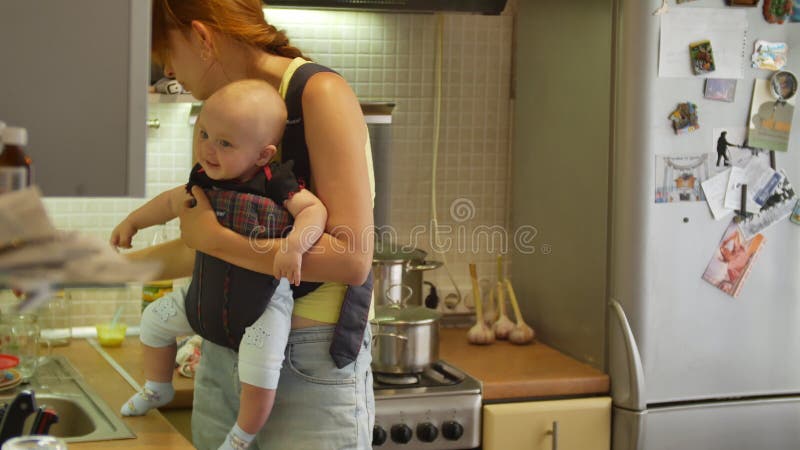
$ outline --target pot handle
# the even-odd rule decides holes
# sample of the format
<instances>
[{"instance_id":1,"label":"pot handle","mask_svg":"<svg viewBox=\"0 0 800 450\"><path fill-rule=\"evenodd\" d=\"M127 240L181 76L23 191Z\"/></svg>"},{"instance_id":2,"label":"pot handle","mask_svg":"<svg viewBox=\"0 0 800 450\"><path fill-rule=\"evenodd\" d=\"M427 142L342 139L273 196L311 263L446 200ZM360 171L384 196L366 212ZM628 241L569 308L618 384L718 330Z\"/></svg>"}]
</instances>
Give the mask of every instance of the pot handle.
<instances>
[{"instance_id":1,"label":"pot handle","mask_svg":"<svg viewBox=\"0 0 800 450\"><path fill-rule=\"evenodd\" d=\"M407 301L413 294L412 288L406 285L400 284L392 284L386 288L384 294L385 298L389 300L393 303L400 306L405 306ZM397 299L390 295L390 290L397 287L400 287L401 292L405 291L405 294L401 294L402 296L401 298Z\"/></svg>"},{"instance_id":2,"label":"pot handle","mask_svg":"<svg viewBox=\"0 0 800 450\"><path fill-rule=\"evenodd\" d=\"M371 336L373 341L379 336L385 336L392 337L398 339L407 341L409 337L400 334L394 333L375 333Z\"/></svg>"},{"instance_id":3,"label":"pot handle","mask_svg":"<svg viewBox=\"0 0 800 450\"><path fill-rule=\"evenodd\" d=\"M412 264L411 262L407 262L405 270L408 271L423 271L436 269L442 266L444 263L440 261L428 260L417 264Z\"/></svg>"}]
</instances>

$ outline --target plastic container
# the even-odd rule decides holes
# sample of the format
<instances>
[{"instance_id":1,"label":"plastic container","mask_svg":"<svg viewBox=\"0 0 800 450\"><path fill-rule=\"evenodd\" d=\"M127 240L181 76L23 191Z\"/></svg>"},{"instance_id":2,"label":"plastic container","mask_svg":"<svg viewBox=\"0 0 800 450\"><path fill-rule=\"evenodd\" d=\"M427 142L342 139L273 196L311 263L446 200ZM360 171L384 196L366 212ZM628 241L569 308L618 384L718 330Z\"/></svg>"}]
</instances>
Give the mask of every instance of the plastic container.
<instances>
[{"instance_id":1,"label":"plastic container","mask_svg":"<svg viewBox=\"0 0 800 450\"><path fill-rule=\"evenodd\" d=\"M32 183L32 164L31 159L25 154L25 147L28 141L27 132L26 128L14 127L6 127L2 132L3 151L0 154L0 194L11 191L24 189Z\"/></svg>"},{"instance_id":2,"label":"plastic container","mask_svg":"<svg viewBox=\"0 0 800 450\"><path fill-rule=\"evenodd\" d=\"M96 324L97 338L101 346L106 347L119 347L124 342L127 325L124 323L119 322L113 325L109 323Z\"/></svg>"}]
</instances>

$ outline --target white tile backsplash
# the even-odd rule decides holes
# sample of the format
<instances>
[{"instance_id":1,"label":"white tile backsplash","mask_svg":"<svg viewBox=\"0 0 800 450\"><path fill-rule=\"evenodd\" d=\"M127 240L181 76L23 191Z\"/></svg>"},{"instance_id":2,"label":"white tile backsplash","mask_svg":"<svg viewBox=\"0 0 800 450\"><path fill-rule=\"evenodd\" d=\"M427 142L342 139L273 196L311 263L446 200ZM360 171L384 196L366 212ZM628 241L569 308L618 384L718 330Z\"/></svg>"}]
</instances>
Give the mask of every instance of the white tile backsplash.
<instances>
[{"instance_id":1,"label":"white tile backsplash","mask_svg":"<svg viewBox=\"0 0 800 450\"><path fill-rule=\"evenodd\" d=\"M314 60L335 69L348 80L361 101L396 101L393 119L391 219L401 240L408 241L413 226L424 225L430 230L431 161L434 145L435 66L439 20L437 15L267 9L266 16L277 28L287 30L292 43ZM436 189L438 224L452 227L446 237L468 236L479 226L507 227L510 106L509 94L513 16L445 14L442 21L442 89ZM162 103L149 105L149 117L159 119L160 128L148 130L146 197L185 182L191 163L191 129L187 121L190 104ZM58 228L79 230L105 238L121 219L145 200L122 198L48 198L44 201ZM463 295L470 291L467 263L476 261L480 277L495 279L495 254L488 254L485 242L474 249L462 241L461 250L446 251L448 266ZM109 312L99 306L105 293L101 289L76 302L74 310L81 321L90 323ZM454 290L443 268L426 273L425 278L437 285L441 297ZM129 319L133 322L140 300L132 289L123 298L116 292L114 302L130 302ZM143 230L134 238L134 248L146 247L152 241L154 230ZM417 244L431 252L429 232ZM467 220L459 221L457 205L466 206ZM177 236L177 224L168 225L168 234ZM0 301L9 301L9 294L1 294ZM443 259L443 255L431 255L431 259Z\"/></svg>"}]
</instances>

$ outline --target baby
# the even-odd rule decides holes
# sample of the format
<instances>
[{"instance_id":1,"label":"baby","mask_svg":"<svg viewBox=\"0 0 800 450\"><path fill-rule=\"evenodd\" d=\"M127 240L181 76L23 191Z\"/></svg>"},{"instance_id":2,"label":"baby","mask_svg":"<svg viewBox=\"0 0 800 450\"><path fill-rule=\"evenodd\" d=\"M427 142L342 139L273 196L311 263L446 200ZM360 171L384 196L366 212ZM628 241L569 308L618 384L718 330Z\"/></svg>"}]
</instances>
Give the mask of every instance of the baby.
<instances>
[{"instance_id":1,"label":"baby","mask_svg":"<svg viewBox=\"0 0 800 450\"><path fill-rule=\"evenodd\" d=\"M143 311L140 339L144 345L146 385L122 406L121 413L126 416L141 415L172 400L175 393L171 383L176 353L176 337L198 333L216 343L239 349L238 371L242 387L238 419L221 449L245 449L267 420L274 402L276 388L290 329L293 299L290 283L300 285L302 255L319 239L325 227L327 212L320 200L302 187L292 172L292 163L269 162L275 155L286 123L287 113L283 98L267 83L256 79L230 83L213 94L204 104L196 123L195 152L198 163L191 172L189 184L165 191L129 215L112 231L111 244L130 249L132 236L140 229L166 222L178 216L182 204L190 199L187 190L195 184L204 188L220 222L238 233L258 237L282 238L274 260L273 277L253 272L197 251L193 278L185 298L176 291L155 301Z\"/></svg>"}]
</instances>

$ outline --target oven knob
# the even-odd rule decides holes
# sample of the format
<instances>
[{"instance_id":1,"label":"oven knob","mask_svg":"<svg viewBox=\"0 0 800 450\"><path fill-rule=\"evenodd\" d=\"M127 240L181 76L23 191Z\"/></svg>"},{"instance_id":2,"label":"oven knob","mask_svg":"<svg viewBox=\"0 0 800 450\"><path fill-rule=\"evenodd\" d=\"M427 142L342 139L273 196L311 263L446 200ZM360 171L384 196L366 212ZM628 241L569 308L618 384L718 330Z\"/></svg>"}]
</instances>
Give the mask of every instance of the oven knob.
<instances>
[{"instance_id":1,"label":"oven knob","mask_svg":"<svg viewBox=\"0 0 800 450\"><path fill-rule=\"evenodd\" d=\"M457 440L463 435L464 429L462 425L456 421L447 421L442 424L442 433L445 438L449 440Z\"/></svg>"},{"instance_id":2,"label":"oven knob","mask_svg":"<svg viewBox=\"0 0 800 450\"><path fill-rule=\"evenodd\" d=\"M393 425L391 429L391 437L393 441L398 443L405 444L411 441L413 433L412 429L408 426L404 424L398 425Z\"/></svg>"},{"instance_id":3,"label":"oven knob","mask_svg":"<svg viewBox=\"0 0 800 450\"><path fill-rule=\"evenodd\" d=\"M379 446L386 442L387 438L387 434L385 430L379 425L375 425L373 428L373 435L372 446Z\"/></svg>"},{"instance_id":4,"label":"oven knob","mask_svg":"<svg viewBox=\"0 0 800 450\"><path fill-rule=\"evenodd\" d=\"M433 442L438 436L438 430L436 426L429 422L425 422L418 425L416 429L416 434L420 441L427 442Z\"/></svg>"}]
</instances>

